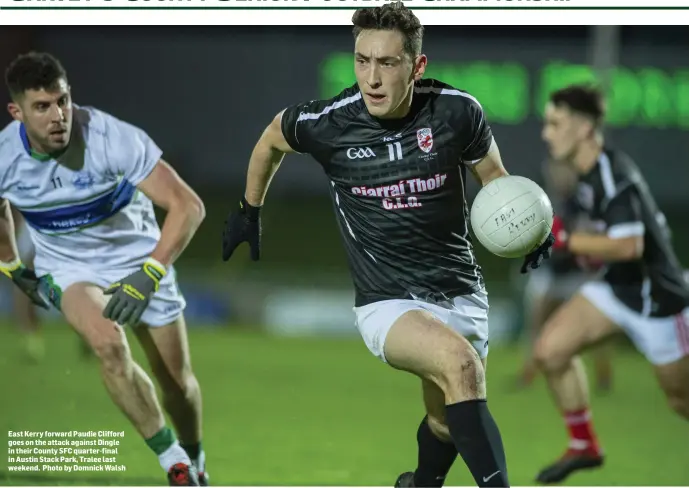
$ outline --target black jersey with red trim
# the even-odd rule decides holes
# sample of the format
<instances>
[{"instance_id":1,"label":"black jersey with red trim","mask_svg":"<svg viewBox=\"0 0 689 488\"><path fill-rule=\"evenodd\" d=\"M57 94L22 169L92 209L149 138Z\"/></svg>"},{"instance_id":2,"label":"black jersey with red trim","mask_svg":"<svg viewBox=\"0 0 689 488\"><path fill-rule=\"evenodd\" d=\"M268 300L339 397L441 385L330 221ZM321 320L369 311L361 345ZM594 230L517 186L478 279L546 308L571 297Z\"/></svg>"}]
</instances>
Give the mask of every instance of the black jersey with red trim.
<instances>
[{"instance_id":1,"label":"black jersey with red trim","mask_svg":"<svg viewBox=\"0 0 689 488\"><path fill-rule=\"evenodd\" d=\"M689 305L689 291L682 267L671 244L671 233L664 215L656 203L640 170L629 156L619 150L605 149L590 172L580 178L577 191L579 203L611 238L620 238L643 235L644 247L642 258L632 261L609 263L604 272L604 280L610 284L615 295L631 309L646 316L659 317L671 316L680 312Z\"/></svg>"},{"instance_id":2,"label":"black jersey with red trim","mask_svg":"<svg viewBox=\"0 0 689 488\"><path fill-rule=\"evenodd\" d=\"M465 195L467 167L483 159L489 151L493 137L480 103L469 94L436 80L426 79L415 83L411 109L403 119L381 120L370 115L356 84L328 100L318 100L288 107L282 115L282 131L289 145L297 152L309 154L320 163L330 181L330 189L356 292L356 306L388 299L408 299L441 300L478 291L483 285L481 270L476 261L468 226L469 215Z\"/></svg>"}]
</instances>

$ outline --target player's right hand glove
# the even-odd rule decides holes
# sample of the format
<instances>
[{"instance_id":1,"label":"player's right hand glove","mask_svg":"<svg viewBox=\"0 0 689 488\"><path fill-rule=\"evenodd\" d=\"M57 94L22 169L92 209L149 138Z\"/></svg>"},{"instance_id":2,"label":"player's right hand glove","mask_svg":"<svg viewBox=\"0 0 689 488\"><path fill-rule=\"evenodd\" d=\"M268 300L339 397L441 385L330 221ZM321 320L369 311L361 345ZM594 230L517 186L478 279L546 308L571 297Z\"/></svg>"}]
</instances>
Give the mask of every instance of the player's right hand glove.
<instances>
[{"instance_id":1,"label":"player's right hand glove","mask_svg":"<svg viewBox=\"0 0 689 488\"><path fill-rule=\"evenodd\" d=\"M525 256L524 261L520 270L521 274L526 274L529 270L539 268L544 259L549 259L551 255L552 249L556 241L555 235L551 232L544 242L536 250Z\"/></svg>"},{"instance_id":2,"label":"player's right hand glove","mask_svg":"<svg viewBox=\"0 0 689 488\"><path fill-rule=\"evenodd\" d=\"M243 196L240 202L239 207L228 215L223 233L223 244L222 255L223 261L228 261L237 247L243 242L247 242L250 247L250 256L253 261L258 261L260 257L261 228L260 211L261 207L255 207L250 205Z\"/></svg>"},{"instance_id":3,"label":"player's right hand glove","mask_svg":"<svg viewBox=\"0 0 689 488\"><path fill-rule=\"evenodd\" d=\"M40 281L33 271L25 266L20 259L16 259L10 263L0 262L0 271L13 281L22 291L26 295L31 299L32 303L45 309L49 309L49 305L38 292L38 289Z\"/></svg>"},{"instance_id":4,"label":"player's right hand glove","mask_svg":"<svg viewBox=\"0 0 689 488\"><path fill-rule=\"evenodd\" d=\"M123 326L128 325L134 326L138 324L154 293L158 291L160 282L165 276L167 272L164 266L150 257L143 265L141 269L108 287L103 293L112 296L103 311L103 317L118 323Z\"/></svg>"}]
</instances>

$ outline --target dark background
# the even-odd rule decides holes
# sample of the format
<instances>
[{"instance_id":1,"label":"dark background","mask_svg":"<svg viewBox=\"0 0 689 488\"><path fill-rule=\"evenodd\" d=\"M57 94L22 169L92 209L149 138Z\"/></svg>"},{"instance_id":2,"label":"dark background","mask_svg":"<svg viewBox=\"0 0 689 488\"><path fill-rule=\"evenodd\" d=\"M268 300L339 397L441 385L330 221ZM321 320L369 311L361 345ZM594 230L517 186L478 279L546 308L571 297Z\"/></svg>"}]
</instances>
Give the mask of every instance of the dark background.
<instances>
[{"instance_id":1,"label":"dark background","mask_svg":"<svg viewBox=\"0 0 689 488\"><path fill-rule=\"evenodd\" d=\"M67 69L75 103L96 106L145 129L165 151L164 156L205 199L209 216L178 265L197 281L216 279L223 283L279 283L321 286L324 282L351 292L344 257L326 188L326 181L318 165L307 157L288 156L274 180L265 208L263 261L258 264L250 263L243 248L229 265L220 263L220 235L226 211L235 204L243 189L249 155L260 133L278 111L293 103L333 95L353 80L346 61L353 45L349 26L311 27L40 27L0 27L0 62L4 67L16 54L31 49L48 51L59 57ZM508 170L541 181L539 169L545 153L540 137L540 109L548 90L577 79L578 74L612 47L595 41L593 27L539 27L429 26L426 33L424 48L430 59L429 71L448 75L449 82L476 95L486 109ZM684 27L625 27L620 27L619 43L608 57L620 72L611 92L611 112L625 115L609 128L608 141L618 145L635 157L672 226L679 255L685 264L689 261L689 233L683 217L689 203L686 185L689 180L689 60L689 34ZM513 277L515 263L498 259L479 249L480 259L494 294L507 295L523 287L523 280ZM554 82L546 82L547 66L563 62L576 67ZM514 73L520 84L502 74ZM478 66L488 70L482 78Z\"/></svg>"}]
</instances>

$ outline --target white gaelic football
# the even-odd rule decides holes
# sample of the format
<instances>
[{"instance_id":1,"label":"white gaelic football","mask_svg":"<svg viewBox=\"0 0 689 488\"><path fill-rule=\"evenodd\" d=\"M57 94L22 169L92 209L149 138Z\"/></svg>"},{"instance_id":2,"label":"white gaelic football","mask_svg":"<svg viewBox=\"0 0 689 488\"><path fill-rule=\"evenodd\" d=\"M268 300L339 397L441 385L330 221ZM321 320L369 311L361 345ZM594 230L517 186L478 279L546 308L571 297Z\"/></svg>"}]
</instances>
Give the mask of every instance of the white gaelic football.
<instances>
[{"instance_id":1,"label":"white gaelic football","mask_svg":"<svg viewBox=\"0 0 689 488\"><path fill-rule=\"evenodd\" d=\"M495 255L506 258L515 258L522 257L533 251L545 241L551 231L553 220L553 208L548 196L540 186L528 178L513 175L509 175L493 180L479 191L471 207L471 223L474 234L484 247Z\"/></svg>"}]
</instances>

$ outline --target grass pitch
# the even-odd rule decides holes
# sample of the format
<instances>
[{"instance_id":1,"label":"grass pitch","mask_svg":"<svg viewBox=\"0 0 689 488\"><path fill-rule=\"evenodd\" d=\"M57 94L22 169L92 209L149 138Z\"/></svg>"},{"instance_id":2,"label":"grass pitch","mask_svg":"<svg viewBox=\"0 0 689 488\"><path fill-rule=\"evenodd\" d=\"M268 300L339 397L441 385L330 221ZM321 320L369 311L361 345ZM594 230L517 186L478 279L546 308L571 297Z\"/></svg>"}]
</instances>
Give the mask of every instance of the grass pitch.
<instances>
[{"instance_id":1,"label":"grass pitch","mask_svg":"<svg viewBox=\"0 0 689 488\"><path fill-rule=\"evenodd\" d=\"M419 381L410 375L392 370L372 357L359 339L279 338L235 330L190 330L193 364L203 390L207 462L212 485L391 486L399 473L416 467L416 428L423 415ZM123 473L9 473L6 452L0 458L0 485L159 485L167 483L157 460L110 401L101 383L95 362L81 359L75 335L66 326L46 325L47 354L40 364L28 364L24 358L19 335L7 324L0 325L0 371L7 385L0 400L0 435L7 447L8 431L110 430L126 432L116 460L127 467ZM568 485L689 485L689 430L686 423L669 411L648 364L634 351L623 349L616 351L614 392L606 396L593 396L594 420L608 459L603 469L572 476ZM505 441L512 485L533 485L536 472L562 452L567 441L565 429L541 379L530 391L512 392L505 385L520 365L520 353L516 348L492 347L488 365L489 403ZM458 459L448 479L448 485L474 485L465 465ZM133 345L135 357L143 358L137 344Z\"/></svg>"}]
</instances>

